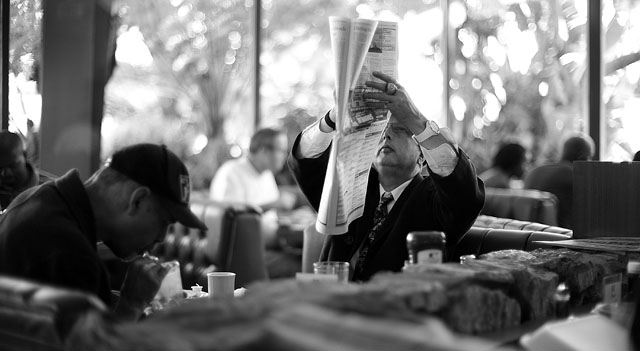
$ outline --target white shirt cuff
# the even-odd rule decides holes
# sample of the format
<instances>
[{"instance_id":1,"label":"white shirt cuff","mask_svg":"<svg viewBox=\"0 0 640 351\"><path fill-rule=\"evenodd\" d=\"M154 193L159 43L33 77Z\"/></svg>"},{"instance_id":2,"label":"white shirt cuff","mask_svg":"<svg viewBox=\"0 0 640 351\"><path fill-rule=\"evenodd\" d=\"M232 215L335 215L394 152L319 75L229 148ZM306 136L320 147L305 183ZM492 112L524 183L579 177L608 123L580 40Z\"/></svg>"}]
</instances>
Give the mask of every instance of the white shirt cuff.
<instances>
[{"instance_id":1,"label":"white shirt cuff","mask_svg":"<svg viewBox=\"0 0 640 351\"><path fill-rule=\"evenodd\" d=\"M293 150L297 158L318 158L329 146L334 136L335 132L326 133L320 130L320 126L321 118L314 123L303 130L298 146L297 150Z\"/></svg>"}]
</instances>

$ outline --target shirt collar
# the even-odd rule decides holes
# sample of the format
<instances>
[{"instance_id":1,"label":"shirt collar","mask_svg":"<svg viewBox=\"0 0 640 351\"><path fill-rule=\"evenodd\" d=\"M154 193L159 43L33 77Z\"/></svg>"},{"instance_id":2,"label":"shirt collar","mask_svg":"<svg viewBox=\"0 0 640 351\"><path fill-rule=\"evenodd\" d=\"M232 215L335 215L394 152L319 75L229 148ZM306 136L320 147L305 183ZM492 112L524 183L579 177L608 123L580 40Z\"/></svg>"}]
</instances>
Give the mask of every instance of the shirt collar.
<instances>
[{"instance_id":1,"label":"shirt collar","mask_svg":"<svg viewBox=\"0 0 640 351\"><path fill-rule=\"evenodd\" d=\"M410 179L403 183L399 185L399 186L389 192L393 195L393 200L386 206L389 212L397 200L401 195L405 189L406 189L413 179L414 178L410 178ZM380 196L385 192L384 188L380 185L379 184Z\"/></svg>"}]
</instances>

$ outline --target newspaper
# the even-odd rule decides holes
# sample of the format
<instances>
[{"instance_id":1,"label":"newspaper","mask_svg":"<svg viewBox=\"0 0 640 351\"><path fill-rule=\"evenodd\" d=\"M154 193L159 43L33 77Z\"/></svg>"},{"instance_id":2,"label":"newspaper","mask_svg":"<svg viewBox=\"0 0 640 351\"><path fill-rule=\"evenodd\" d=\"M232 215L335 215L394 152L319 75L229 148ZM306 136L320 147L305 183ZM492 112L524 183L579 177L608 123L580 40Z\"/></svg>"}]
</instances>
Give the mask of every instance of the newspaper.
<instances>
[{"instance_id":1,"label":"newspaper","mask_svg":"<svg viewBox=\"0 0 640 351\"><path fill-rule=\"evenodd\" d=\"M398 28L396 22L379 21L338 17L330 17L331 40L334 57L336 80L336 108L337 112L336 131L334 137L316 224L316 228L319 232L332 235L346 233L349 224L363 214L368 177L377 145L388 120L389 111L385 109L374 110L367 106L362 96L369 88L364 85L366 81L378 79L372 76L372 71L379 71L397 79L398 63Z\"/></svg>"}]
</instances>

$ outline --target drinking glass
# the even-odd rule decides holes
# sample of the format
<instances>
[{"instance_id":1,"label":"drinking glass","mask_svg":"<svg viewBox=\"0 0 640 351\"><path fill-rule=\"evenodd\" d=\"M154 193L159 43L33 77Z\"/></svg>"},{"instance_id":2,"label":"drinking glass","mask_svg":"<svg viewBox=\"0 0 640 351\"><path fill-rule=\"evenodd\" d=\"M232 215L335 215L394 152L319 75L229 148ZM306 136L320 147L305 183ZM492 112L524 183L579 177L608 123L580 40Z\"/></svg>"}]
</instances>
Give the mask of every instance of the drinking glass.
<instances>
[{"instance_id":1,"label":"drinking glass","mask_svg":"<svg viewBox=\"0 0 640 351\"><path fill-rule=\"evenodd\" d=\"M322 274L337 275L337 282L347 284L349 277L349 263L340 261L321 261L313 263L314 274Z\"/></svg>"}]
</instances>

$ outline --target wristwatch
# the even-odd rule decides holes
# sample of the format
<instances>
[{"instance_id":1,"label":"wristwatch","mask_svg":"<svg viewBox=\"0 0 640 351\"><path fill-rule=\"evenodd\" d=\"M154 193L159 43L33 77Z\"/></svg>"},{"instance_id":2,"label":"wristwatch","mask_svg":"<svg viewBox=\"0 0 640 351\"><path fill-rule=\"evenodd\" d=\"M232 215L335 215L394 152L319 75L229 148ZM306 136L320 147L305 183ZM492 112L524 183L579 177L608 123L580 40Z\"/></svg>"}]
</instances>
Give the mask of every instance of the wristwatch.
<instances>
[{"instance_id":1,"label":"wristwatch","mask_svg":"<svg viewBox=\"0 0 640 351\"><path fill-rule=\"evenodd\" d=\"M426 127L424 131L417 135L414 135L414 139L419 143L421 143L427 139L431 137L440 133L440 129L436 122L432 120L427 120L427 122Z\"/></svg>"}]
</instances>

